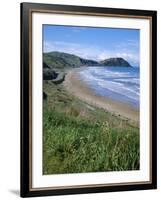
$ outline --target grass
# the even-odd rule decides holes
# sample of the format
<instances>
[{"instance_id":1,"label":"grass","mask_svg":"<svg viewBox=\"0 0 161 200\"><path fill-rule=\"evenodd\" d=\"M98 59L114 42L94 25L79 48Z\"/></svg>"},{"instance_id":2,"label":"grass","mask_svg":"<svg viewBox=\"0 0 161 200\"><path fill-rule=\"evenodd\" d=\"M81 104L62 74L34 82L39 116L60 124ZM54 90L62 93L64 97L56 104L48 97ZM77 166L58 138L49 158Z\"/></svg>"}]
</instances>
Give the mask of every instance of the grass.
<instances>
[{"instance_id":1,"label":"grass","mask_svg":"<svg viewBox=\"0 0 161 200\"><path fill-rule=\"evenodd\" d=\"M49 81L45 81L44 84L44 90L48 96L47 101L44 101L43 118L43 174L55 174L89 172L112 171L131 170L135 170L139 169L139 159L140 155L139 150L139 128L127 120L125 120L101 109L96 108L83 102L66 92L62 85L55 85Z\"/></svg>"}]
</instances>

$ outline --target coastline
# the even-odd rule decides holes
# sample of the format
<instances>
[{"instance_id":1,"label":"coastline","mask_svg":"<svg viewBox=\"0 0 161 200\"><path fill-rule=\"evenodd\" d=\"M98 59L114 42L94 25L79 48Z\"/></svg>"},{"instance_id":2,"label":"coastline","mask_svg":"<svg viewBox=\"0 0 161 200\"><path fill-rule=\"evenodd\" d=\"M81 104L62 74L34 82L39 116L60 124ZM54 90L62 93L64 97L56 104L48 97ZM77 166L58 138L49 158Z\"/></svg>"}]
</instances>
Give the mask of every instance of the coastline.
<instances>
[{"instance_id":1,"label":"coastline","mask_svg":"<svg viewBox=\"0 0 161 200\"><path fill-rule=\"evenodd\" d=\"M68 71L65 77L65 79L63 83L64 86L68 92L77 97L81 100L94 106L104 109L104 110L112 113L117 116L130 120L138 124L139 124L139 111L135 109L131 106L127 104L117 101L111 99L106 97L99 96L82 81L80 79L78 72L81 69L74 69L69 71Z\"/></svg>"}]
</instances>

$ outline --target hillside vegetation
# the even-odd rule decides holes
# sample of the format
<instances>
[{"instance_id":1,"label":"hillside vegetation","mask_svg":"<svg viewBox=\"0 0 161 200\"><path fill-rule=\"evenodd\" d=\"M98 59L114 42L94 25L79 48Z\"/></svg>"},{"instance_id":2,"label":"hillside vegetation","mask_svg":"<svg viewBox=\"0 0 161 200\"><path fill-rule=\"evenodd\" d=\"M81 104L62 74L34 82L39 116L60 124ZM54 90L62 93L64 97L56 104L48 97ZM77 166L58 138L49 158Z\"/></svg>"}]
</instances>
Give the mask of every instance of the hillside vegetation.
<instances>
[{"instance_id":1,"label":"hillside vegetation","mask_svg":"<svg viewBox=\"0 0 161 200\"><path fill-rule=\"evenodd\" d=\"M130 67L131 65L124 59L119 57L117 58L112 58L106 59L100 62L101 65L106 66L117 66Z\"/></svg>"},{"instance_id":2,"label":"hillside vegetation","mask_svg":"<svg viewBox=\"0 0 161 200\"><path fill-rule=\"evenodd\" d=\"M52 68L64 69L65 68L74 68L84 66L120 66L129 67L131 66L125 59L117 57L116 58L112 58L106 59L102 61L98 62L93 60L89 60L87 59L81 58L75 55L61 52L51 52L47 53L44 53L43 55L43 59L46 64Z\"/></svg>"},{"instance_id":3,"label":"hillside vegetation","mask_svg":"<svg viewBox=\"0 0 161 200\"><path fill-rule=\"evenodd\" d=\"M84 59L74 55L58 52L52 52L48 53L44 53L43 68L43 174L55 174L91 172L137 170L140 168L139 129L132 121L120 117L84 102L80 100L68 92L63 85L63 82L66 74L70 68L74 68L82 66L93 66L100 65L98 62L91 60ZM118 59L110 60L111 65L115 66L123 63L123 60ZM109 61L105 60L101 65L105 65Z\"/></svg>"},{"instance_id":4,"label":"hillside vegetation","mask_svg":"<svg viewBox=\"0 0 161 200\"><path fill-rule=\"evenodd\" d=\"M44 81L43 88L47 97L43 104L44 108L43 109L43 174L56 174L71 173L92 172L111 171L134 170L138 170L140 166L139 159L140 161L139 142L139 128L137 127L129 121L116 116L109 112L106 112L102 109L97 108L81 101L67 92L62 84L55 85L50 81Z\"/></svg>"},{"instance_id":5,"label":"hillside vegetation","mask_svg":"<svg viewBox=\"0 0 161 200\"><path fill-rule=\"evenodd\" d=\"M84 59L79 57L75 55L59 52L51 52L49 53L44 53L43 58L44 56L44 62L50 66L50 67L55 68L66 68L64 67L71 68L71 67L73 68L87 65L87 66L91 65L95 65L99 64L95 61Z\"/></svg>"}]
</instances>

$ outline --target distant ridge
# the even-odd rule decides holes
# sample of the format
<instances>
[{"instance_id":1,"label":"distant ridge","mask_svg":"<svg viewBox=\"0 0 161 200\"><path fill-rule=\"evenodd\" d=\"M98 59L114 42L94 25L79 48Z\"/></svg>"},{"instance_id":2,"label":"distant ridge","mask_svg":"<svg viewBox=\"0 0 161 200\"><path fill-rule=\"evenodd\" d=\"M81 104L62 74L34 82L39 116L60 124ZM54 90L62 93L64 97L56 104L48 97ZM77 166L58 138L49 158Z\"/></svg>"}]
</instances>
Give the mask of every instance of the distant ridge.
<instances>
[{"instance_id":1,"label":"distant ridge","mask_svg":"<svg viewBox=\"0 0 161 200\"><path fill-rule=\"evenodd\" d=\"M93 60L85 59L75 55L62 52L54 51L55 52L51 52L45 53L43 55L43 62L48 66L51 68L56 68L60 69L69 68L75 68L83 66L118 66L131 67L131 65L124 59L120 57L106 59L99 62Z\"/></svg>"},{"instance_id":2,"label":"distant ridge","mask_svg":"<svg viewBox=\"0 0 161 200\"><path fill-rule=\"evenodd\" d=\"M106 59L100 62L101 65L106 66L118 66L131 67L131 65L124 59L120 57L115 57L117 58L112 58Z\"/></svg>"}]
</instances>

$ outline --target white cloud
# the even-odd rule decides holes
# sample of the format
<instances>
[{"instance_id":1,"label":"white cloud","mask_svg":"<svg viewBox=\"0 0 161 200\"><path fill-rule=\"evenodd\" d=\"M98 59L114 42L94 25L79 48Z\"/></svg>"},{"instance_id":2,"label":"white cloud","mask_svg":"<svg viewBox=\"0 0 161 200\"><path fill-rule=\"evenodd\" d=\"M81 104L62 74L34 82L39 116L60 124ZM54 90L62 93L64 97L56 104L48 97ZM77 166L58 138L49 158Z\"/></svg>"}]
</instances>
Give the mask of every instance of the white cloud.
<instances>
[{"instance_id":1,"label":"white cloud","mask_svg":"<svg viewBox=\"0 0 161 200\"><path fill-rule=\"evenodd\" d=\"M109 50L101 49L100 47L92 45L87 45L75 43L70 43L62 41L47 41L45 42L44 43L44 52L57 51L59 51L77 55L83 58L97 60L99 61L102 60L112 57L121 57L125 59L133 65L138 65L139 63L139 53L134 52L133 49L129 48L126 48L126 46L122 47L121 46L113 50ZM131 40L130 42L132 42Z\"/></svg>"},{"instance_id":2,"label":"white cloud","mask_svg":"<svg viewBox=\"0 0 161 200\"><path fill-rule=\"evenodd\" d=\"M132 48L139 49L139 41L130 39L125 42L121 42L118 44L113 45L116 47L114 48L124 49L122 48L127 49Z\"/></svg>"},{"instance_id":3,"label":"white cloud","mask_svg":"<svg viewBox=\"0 0 161 200\"><path fill-rule=\"evenodd\" d=\"M99 56L100 50L96 47L91 45L91 46L84 45L82 44L74 43L70 43L61 41L57 41L53 42L51 41L47 41L49 42L44 42L44 52L57 51L59 51L74 54L87 59L97 59L98 54Z\"/></svg>"},{"instance_id":4,"label":"white cloud","mask_svg":"<svg viewBox=\"0 0 161 200\"><path fill-rule=\"evenodd\" d=\"M111 54L112 53L107 51L103 51L101 52L100 52L97 58L99 60L103 60L108 58L112 56L113 57Z\"/></svg>"},{"instance_id":5,"label":"white cloud","mask_svg":"<svg viewBox=\"0 0 161 200\"><path fill-rule=\"evenodd\" d=\"M80 32L87 29L86 27L81 27L77 26L79 27L73 27L72 30L74 32Z\"/></svg>"},{"instance_id":6,"label":"white cloud","mask_svg":"<svg viewBox=\"0 0 161 200\"><path fill-rule=\"evenodd\" d=\"M139 63L139 55L138 54L130 53L117 53L116 55L117 57L121 57L129 61L129 63L130 61L132 65L138 65Z\"/></svg>"},{"instance_id":7,"label":"white cloud","mask_svg":"<svg viewBox=\"0 0 161 200\"><path fill-rule=\"evenodd\" d=\"M109 51L105 51L101 52L98 56L98 60L103 60L108 58L117 57L121 57L123 58L129 62L130 62L130 64L134 65L138 65L139 63L139 54L137 54L130 52L122 51L121 53L116 51L115 52Z\"/></svg>"},{"instance_id":8,"label":"white cloud","mask_svg":"<svg viewBox=\"0 0 161 200\"><path fill-rule=\"evenodd\" d=\"M127 40L127 45L132 47L139 48L139 41L138 40L134 40L130 39L132 40Z\"/></svg>"}]
</instances>

